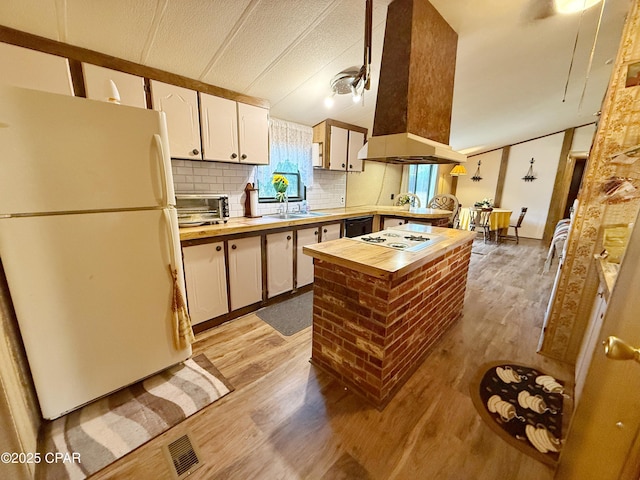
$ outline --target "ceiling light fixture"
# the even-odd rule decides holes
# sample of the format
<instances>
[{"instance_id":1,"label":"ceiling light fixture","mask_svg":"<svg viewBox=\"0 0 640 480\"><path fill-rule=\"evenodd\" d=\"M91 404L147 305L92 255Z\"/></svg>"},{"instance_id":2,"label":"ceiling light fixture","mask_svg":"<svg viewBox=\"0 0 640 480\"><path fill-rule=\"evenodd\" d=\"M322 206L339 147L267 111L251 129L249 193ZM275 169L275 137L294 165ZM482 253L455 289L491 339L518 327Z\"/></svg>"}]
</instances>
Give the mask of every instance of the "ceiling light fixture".
<instances>
[{"instance_id":1,"label":"ceiling light fixture","mask_svg":"<svg viewBox=\"0 0 640 480\"><path fill-rule=\"evenodd\" d=\"M558 13L565 14L570 14L580 12L588 9L592 7L602 0L554 0L554 5L555 9Z\"/></svg>"},{"instance_id":2,"label":"ceiling light fixture","mask_svg":"<svg viewBox=\"0 0 640 480\"><path fill-rule=\"evenodd\" d=\"M335 75L330 82L331 96L325 98L325 107L330 108L333 104L333 96L337 95L351 94L353 102L357 103L361 101L365 90L370 90L371 39L372 37L372 4L373 0L365 0L365 21L364 44L364 58L362 67L351 67Z\"/></svg>"},{"instance_id":3,"label":"ceiling light fixture","mask_svg":"<svg viewBox=\"0 0 640 480\"><path fill-rule=\"evenodd\" d=\"M465 175L467 175L467 172L464 166L460 164L456 164L453 168L450 173L451 176L456 176L454 177Z\"/></svg>"}]
</instances>

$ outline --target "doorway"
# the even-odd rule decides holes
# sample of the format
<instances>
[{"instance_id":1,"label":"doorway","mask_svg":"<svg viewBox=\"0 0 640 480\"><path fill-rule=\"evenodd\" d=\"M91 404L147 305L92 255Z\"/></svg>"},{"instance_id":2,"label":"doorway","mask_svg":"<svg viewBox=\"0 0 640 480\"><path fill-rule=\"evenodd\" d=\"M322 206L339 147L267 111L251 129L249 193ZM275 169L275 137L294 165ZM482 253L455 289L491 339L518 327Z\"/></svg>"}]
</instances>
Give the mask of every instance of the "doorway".
<instances>
[{"instance_id":1,"label":"doorway","mask_svg":"<svg viewBox=\"0 0 640 480\"><path fill-rule=\"evenodd\" d=\"M573 162L573 170L571 174L571 179L569 185L563 216L562 218L570 218L571 210L579 192L586 166L587 160L587 156L572 156Z\"/></svg>"}]
</instances>

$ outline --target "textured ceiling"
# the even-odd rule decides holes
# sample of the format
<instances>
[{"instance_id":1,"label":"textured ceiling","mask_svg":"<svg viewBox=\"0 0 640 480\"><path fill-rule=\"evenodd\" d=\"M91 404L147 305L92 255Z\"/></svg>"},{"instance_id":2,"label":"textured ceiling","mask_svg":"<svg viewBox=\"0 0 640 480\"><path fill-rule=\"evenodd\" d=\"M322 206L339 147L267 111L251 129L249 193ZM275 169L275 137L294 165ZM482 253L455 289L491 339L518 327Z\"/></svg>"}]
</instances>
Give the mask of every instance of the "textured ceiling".
<instances>
[{"instance_id":1,"label":"textured ceiling","mask_svg":"<svg viewBox=\"0 0 640 480\"><path fill-rule=\"evenodd\" d=\"M1 0L0 21L2 25L147 65L270 101L274 117L311 125L329 117L372 129L374 111L388 0L373 0L372 89L365 93L363 104L353 104L348 96L339 96L331 111L322 105L332 76L345 68L362 65L365 0L108 0ZM531 7L547 0L430 0L459 35L451 137L453 148L483 151L594 121L604 95L616 52L629 0L607 0L590 71L588 67L601 6L573 16L556 15L533 21ZM578 39L576 53L572 55L577 33ZM568 91L562 102L568 77ZM573 56L572 73L568 75Z\"/></svg>"}]
</instances>

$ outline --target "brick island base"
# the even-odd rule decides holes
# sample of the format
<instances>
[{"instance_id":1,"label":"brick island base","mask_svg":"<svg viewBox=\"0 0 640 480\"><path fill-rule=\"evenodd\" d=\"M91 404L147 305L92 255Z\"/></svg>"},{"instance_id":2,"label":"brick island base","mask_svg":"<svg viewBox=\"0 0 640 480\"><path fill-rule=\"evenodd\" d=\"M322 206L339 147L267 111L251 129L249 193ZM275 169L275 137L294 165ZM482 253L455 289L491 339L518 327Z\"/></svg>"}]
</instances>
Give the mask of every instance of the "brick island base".
<instances>
[{"instance_id":1,"label":"brick island base","mask_svg":"<svg viewBox=\"0 0 640 480\"><path fill-rule=\"evenodd\" d=\"M313 310L312 363L338 379L341 383L367 399L380 410L386 405L422 362L435 343L459 317L463 307L471 249L471 239L417 269L393 280L380 279L324 260L314 259L315 271Z\"/></svg>"}]
</instances>

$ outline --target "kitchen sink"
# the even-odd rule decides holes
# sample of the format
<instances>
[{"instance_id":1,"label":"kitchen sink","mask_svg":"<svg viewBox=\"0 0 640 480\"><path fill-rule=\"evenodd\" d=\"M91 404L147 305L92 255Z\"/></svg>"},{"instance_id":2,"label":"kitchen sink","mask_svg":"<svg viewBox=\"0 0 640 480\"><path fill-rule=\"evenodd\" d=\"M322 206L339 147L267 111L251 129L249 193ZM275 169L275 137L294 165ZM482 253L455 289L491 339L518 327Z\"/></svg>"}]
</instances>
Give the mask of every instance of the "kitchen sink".
<instances>
[{"instance_id":1,"label":"kitchen sink","mask_svg":"<svg viewBox=\"0 0 640 480\"><path fill-rule=\"evenodd\" d=\"M328 215L327 213L317 212L310 212L306 213L296 212L289 212L286 217L284 214L274 214L266 215L266 217L284 219L311 218L320 217Z\"/></svg>"}]
</instances>

